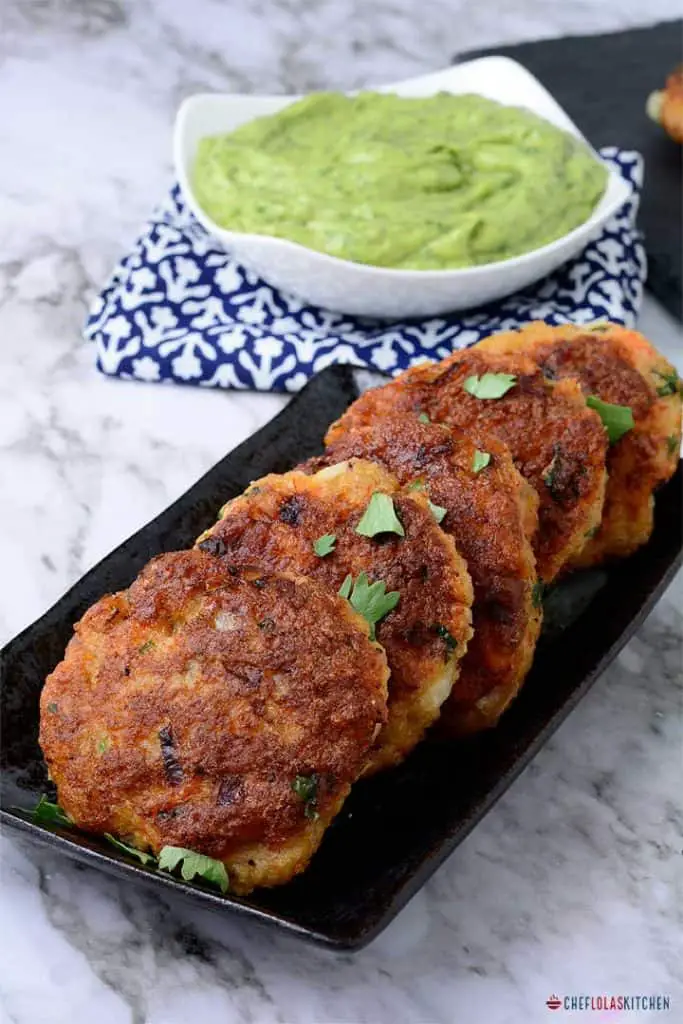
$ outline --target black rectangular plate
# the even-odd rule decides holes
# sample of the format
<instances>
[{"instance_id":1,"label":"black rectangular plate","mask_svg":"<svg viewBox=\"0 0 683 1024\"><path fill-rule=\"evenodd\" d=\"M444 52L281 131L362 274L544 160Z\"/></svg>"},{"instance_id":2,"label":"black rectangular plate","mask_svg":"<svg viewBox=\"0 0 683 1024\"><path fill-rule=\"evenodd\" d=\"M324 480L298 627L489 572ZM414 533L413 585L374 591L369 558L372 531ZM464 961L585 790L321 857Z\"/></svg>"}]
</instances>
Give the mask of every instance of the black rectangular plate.
<instances>
[{"instance_id":1,"label":"black rectangular plate","mask_svg":"<svg viewBox=\"0 0 683 1024\"><path fill-rule=\"evenodd\" d=\"M668 583L681 561L683 508L680 465L675 478L658 494L655 531L649 544L635 556L608 569L579 574L553 591L546 602L546 626L531 673L522 693L496 730L467 741L444 743L428 740L398 769L358 784L305 875L286 886L237 900L134 864L95 837L37 826L14 808L32 808L48 783L38 743L39 697L44 678L61 659L75 621L100 595L126 587L152 555L192 545L198 534L214 521L219 507L259 475L283 471L321 450L327 424L340 415L358 393L355 372L347 367L330 367L315 378L282 413L226 457L182 497L85 575L54 607L7 645L0 655L0 820L38 841L120 877L140 882L165 895L175 892L221 912L227 910L274 925L313 942L337 948L359 949L379 933L497 800L631 636Z\"/></svg>"}]
</instances>

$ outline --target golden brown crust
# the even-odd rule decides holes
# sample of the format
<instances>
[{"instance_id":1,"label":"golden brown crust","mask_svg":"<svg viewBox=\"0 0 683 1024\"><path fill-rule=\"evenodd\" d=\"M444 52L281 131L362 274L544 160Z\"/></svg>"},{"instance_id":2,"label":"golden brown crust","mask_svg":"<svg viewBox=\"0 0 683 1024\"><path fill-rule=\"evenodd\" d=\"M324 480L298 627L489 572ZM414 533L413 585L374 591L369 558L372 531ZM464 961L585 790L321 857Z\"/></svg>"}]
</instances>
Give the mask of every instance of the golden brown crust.
<instances>
[{"instance_id":1,"label":"golden brown crust","mask_svg":"<svg viewBox=\"0 0 683 1024\"><path fill-rule=\"evenodd\" d=\"M63 660L47 679L41 698L40 741L62 805L80 827L98 833L109 832L157 853L163 845L183 846L225 861L236 891L284 881L307 864L325 829L363 768L378 729L386 719L387 662L380 648L368 640L366 625L343 600L310 581L288 576L234 570L225 561L196 550L159 556L146 567L128 591L104 597L83 616ZM305 817L305 804L291 787L296 775L317 776L317 822Z\"/></svg>"},{"instance_id":2,"label":"golden brown crust","mask_svg":"<svg viewBox=\"0 0 683 1024\"><path fill-rule=\"evenodd\" d=\"M377 625L377 638L385 648L391 673L389 685L389 720L377 739L371 763L372 771L398 762L412 749L435 718L452 685L471 634L472 589L468 571L453 542L437 525L424 494L401 492L396 478L372 462L353 460L312 475L297 471L256 480L244 494L229 502L209 536L221 543L223 557L240 563L258 565L266 569L285 568L313 578L335 593L348 575L367 573L371 581L383 580L387 590L400 592L399 604ZM406 535L388 534L371 539L355 532L374 492L390 494ZM325 557L316 556L313 545L317 538L330 534L336 537L335 551ZM445 628L457 644L451 651L437 627Z\"/></svg>"},{"instance_id":3,"label":"golden brown crust","mask_svg":"<svg viewBox=\"0 0 683 1024\"><path fill-rule=\"evenodd\" d=\"M606 478L605 464L607 440L599 415L587 407L579 385L570 379L548 382L532 360L522 355L498 355L476 348L457 353L437 364L424 364L408 371L383 388L382 398L361 396L327 434L329 441L352 424L370 423L384 409L423 411L433 420L464 430L476 439L478 430L494 434L509 447L516 467L539 494L539 528L534 546L539 576L549 583L585 544L586 538L600 522ZM468 378L489 373L508 373L517 377L514 386L503 397L487 400L472 396L462 387Z\"/></svg>"},{"instance_id":4,"label":"golden brown crust","mask_svg":"<svg viewBox=\"0 0 683 1024\"><path fill-rule=\"evenodd\" d=\"M473 623L474 633L460 668L460 674L439 720L452 732L469 732L494 724L516 694L530 666L541 623L541 610L534 598L537 575L531 540L537 527L537 495L516 470L505 445L492 436L479 435L477 443L463 433L432 423L422 424L414 413L395 412L385 403L386 389L367 392L364 409L373 425L334 429L334 438L323 459L313 460L314 465L331 464L351 457L370 458L388 467L404 486L421 480L434 503L447 510L440 526L453 537L468 566L474 587ZM477 448L491 454L490 464L476 474L472 463ZM375 397L379 408L372 408Z\"/></svg>"},{"instance_id":5,"label":"golden brown crust","mask_svg":"<svg viewBox=\"0 0 683 1024\"><path fill-rule=\"evenodd\" d=\"M519 331L495 335L481 343L481 348L494 352L522 352L535 360L545 374L554 378L572 377L578 379L585 394L594 394L606 402L628 406L633 410L635 428L609 447L607 459L608 479L601 527L572 561L573 567L584 567L601 563L606 559L627 556L649 540L653 525L653 491L672 476L678 463L681 439L681 396L675 371L642 334L615 324L600 324L591 329L566 325L554 327L541 323L533 323Z\"/></svg>"}]
</instances>

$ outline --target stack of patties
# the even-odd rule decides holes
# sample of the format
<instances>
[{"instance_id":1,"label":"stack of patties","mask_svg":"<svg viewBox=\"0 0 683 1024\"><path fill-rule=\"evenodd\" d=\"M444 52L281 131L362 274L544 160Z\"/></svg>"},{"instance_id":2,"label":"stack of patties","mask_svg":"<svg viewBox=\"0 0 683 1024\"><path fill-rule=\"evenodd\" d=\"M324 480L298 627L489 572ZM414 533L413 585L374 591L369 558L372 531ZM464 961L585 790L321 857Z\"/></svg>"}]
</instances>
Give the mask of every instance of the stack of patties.
<instances>
[{"instance_id":1,"label":"stack of patties","mask_svg":"<svg viewBox=\"0 0 683 1024\"><path fill-rule=\"evenodd\" d=\"M437 363L420 364L385 385L364 393L326 433L327 451L317 465L352 456L375 459L390 468L406 486L424 486L433 500L447 510L440 525L453 536L468 565L474 585L473 636L451 695L442 708L441 724L451 735L493 725L518 691L529 668L540 629L542 588L574 569L630 554L649 539L653 526L654 490L673 475L678 461L681 437L681 391L676 371L641 334L610 323L582 328L535 323L521 331L497 335Z\"/></svg>"},{"instance_id":2,"label":"stack of patties","mask_svg":"<svg viewBox=\"0 0 683 1024\"><path fill-rule=\"evenodd\" d=\"M78 828L113 836L137 849L157 855L165 848L198 852L222 863L235 893L284 882L304 869L359 775L400 762L435 720L455 681L471 634L472 587L467 568L451 537L438 526L439 513L423 492L402 490L395 478L375 463L352 460L310 476L298 471L258 481L222 510L222 518L193 550L160 556L146 567L128 591L103 598L81 619L63 661L47 681L41 699L41 745L63 809Z\"/></svg>"},{"instance_id":3,"label":"stack of patties","mask_svg":"<svg viewBox=\"0 0 683 1024\"><path fill-rule=\"evenodd\" d=\"M325 453L289 472L260 479L222 509L219 519L191 551L163 555L151 562L127 591L102 598L78 624L64 660L46 682L41 701L41 743L62 806L75 825L151 852L176 851L170 862L193 851L221 865L235 893L285 882L304 869L358 778L400 763L435 724L450 737L493 726L518 692L531 665L542 619L541 589L563 573L631 552L648 540L652 529L653 490L675 472L681 436L681 395L675 371L640 334L610 325L581 329L533 325L521 332L495 336L438 364L424 364L361 396L327 433Z\"/></svg>"}]
</instances>

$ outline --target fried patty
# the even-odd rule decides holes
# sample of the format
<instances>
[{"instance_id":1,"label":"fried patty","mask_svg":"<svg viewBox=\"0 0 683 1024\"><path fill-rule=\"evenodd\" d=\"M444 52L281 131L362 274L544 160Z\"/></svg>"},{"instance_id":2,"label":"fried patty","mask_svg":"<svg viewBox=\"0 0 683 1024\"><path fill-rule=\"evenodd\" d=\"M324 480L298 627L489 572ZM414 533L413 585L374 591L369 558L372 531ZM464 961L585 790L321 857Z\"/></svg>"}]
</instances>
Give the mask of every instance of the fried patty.
<instances>
[{"instance_id":1,"label":"fried patty","mask_svg":"<svg viewBox=\"0 0 683 1024\"><path fill-rule=\"evenodd\" d=\"M110 833L140 848L157 852L165 845L185 847L225 862L234 892L283 883L306 868L327 827L365 766L378 731L385 721L388 670L383 650L368 638L367 624L341 597L311 581L289 575L241 571L203 551L195 550L164 555L152 561L128 590L102 598L81 618L62 662L47 679L41 698L40 742L63 807L79 827L98 833Z\"/></svg>"},{"instance_id":2,"label":"fried patty","mask_svg":"<svg viewBox=\"0 0 683 1024\"><path fill-rule=\"evenodd\" d=\"M409 753L438 715L441 706L450 693L471 634L472 587L467 568L452 539L439 528L424 493L402 492L395 477L373 462L352 459L311 475L298 471L262 478L222 510L222 517L204 541L211 544L220 543L220 555L228 560L272 569L285 568L313 578L335 593L349 574L355 580L363 572L374 582L383 581L387 592L399 592L399 603L377 624L377 638L385 648L390 669L388 722L377 738L369 770L373 771L398 763ZM373 537L359 535L357 528L376 492L390 496L405 536L386 532ZM323 536L334 537L334 551L322 557L316 554L313 543Z\"/></svg>"},{"instance_id":3,"label":"fried patty","mask_svg":"<svg viewBox=\"0 0 683 1024\"><path fill-rule=\"evenodd\" d=\"M538 496L516 470L507 447L493 436L480 434L476 443L466 434L436 424L421 422L416 415L383 407L372 419L372 426L349 426L348 430L334 429L334 438L319 465L356 457L375 460L386 466L404 485L423 486L433 502L447 511L440 526L451 535L467 563L474 589L472 620L474 631L451 695L442 709L440 724L451 733L471 732L494 724L519 690L531 663L541 623L536 567L531 541L537 526ZM476 451L488 453L490 462L475 472ZM375 395L383 406L384 389L375 389L366 396L366 412Z\"/></svg>"},{"instance_id":4,"label":"fried patty","mask_svg":"<svg viewBox=\"0 0 683 1024\"><path fill-rule=\"evenodd\" d=\"M653 529L654 490L672 476L678 463L681 439L681 391L676 371L643 335L615 324L600 324L592 328L569 326L552 327L543 323L533 323L519 331L495 335L476 346L491 352L521 352L534 359L545 375L554 380L569 377L578 379L586 395L593 394L608 403L631 407L635 427L609 447L607 460L608 478L602 521L597 533L572 560L574 567L585 567L601 563L607 559L627 556L648 540Z\"/></svg>"},{"instance_id":5,"label":"fried patty","mask_svg":"<svg viewBox=\"0 0 683 1024\"><path fill-rule=\"evenodd\" d=\"M520 354L499 355L476 348L458 352L437 364L423 364L407 371L381 389L381 396L366 391L328 432L329 441L352 424L370 424L386 410L401 409L428 415L430 419L468 432L476 440L478 430L494 434L508 446L517 469L539 494L539 526L534 543L538 573L543 582L549 582L579 553L600 522L605 492L607 438L599 415L587 406L578 382L570 379L548 381L533 360ZM515 379L511 388L499 398L477 398L465 389L486 374L509 374Z\"/></svg>"}]
</instances>

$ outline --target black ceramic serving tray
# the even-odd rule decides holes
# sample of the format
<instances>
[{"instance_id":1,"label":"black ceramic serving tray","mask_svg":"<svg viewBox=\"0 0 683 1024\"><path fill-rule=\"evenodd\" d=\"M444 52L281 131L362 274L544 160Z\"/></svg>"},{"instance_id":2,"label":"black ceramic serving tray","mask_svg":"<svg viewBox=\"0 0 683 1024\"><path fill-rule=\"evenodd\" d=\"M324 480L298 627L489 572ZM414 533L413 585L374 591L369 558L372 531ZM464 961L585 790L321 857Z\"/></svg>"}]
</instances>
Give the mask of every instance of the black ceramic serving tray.
<instances>
[{"instance_id":1,"label":"black ceramic serving tray","mask_svg":"<svg viewBox=\"0 0 683 1024\"><path fill-rule=\"evenodd\" d=\"M286 886L240 899L188 883L130 861L104 842L77 832L38 826L17 808L31 809L49 784L38 744L39 697L44 678L61 659L75 620L102 594L126 587L149 558L163 551L191 546L197 535L214 521L218 508L259 475L285 470L321 450L325 429L358 394L356 372L347 367L330 367L313 380L280 415L227 456L182 497L85 575L54 607L7 645L0 655L0 820L40 843L169 897L174 892L215 910L253 918L316 943L340 949L358 949L374 938L470 831L527 764L631 636L668 583L681 561L683 505L680 466L675 478L657 497L655 530L650 543L635 556L604 571L578 574L550 594L546 602L546 626L530 676L521 694L496 730L464 742L425 741L400 768L358 784L306 873Z\"/></svg>"}]
</instances>

